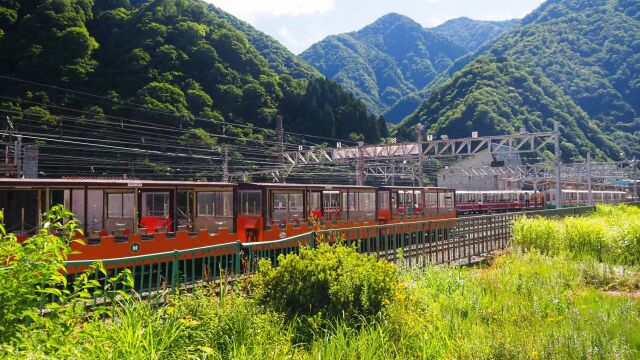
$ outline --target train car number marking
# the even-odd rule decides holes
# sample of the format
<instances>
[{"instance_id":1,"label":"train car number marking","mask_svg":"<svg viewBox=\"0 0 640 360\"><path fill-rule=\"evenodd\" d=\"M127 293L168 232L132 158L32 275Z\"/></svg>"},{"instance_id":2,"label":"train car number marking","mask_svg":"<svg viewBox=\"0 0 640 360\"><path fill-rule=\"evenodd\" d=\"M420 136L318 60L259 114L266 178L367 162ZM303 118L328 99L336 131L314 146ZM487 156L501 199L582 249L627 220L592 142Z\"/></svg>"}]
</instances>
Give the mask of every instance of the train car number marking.
<instances>
[{"instance_id":1,"label":"train car number marking","mask_svg":"<svg viewBox=\"0 0 640 360\"><path fill-rule=\"evenodd\" d=\"M130 251L133 253L137 253L139 252L141 247L139 243L135 243L135 242L130 245Z\"/></svg>"}]
</instances>

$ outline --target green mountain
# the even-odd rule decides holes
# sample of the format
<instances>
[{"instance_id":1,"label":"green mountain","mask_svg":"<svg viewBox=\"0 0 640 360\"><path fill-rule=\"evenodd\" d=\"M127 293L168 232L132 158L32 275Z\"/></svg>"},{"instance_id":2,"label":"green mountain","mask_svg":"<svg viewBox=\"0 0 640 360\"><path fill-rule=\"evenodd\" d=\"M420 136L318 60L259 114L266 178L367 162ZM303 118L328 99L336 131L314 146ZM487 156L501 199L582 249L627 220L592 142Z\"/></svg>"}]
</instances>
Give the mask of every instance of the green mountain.
<instances>
[{"instance_id":1,"label":"green mountain","mask_svg":"<svg viewBox=\"0 0 640 360\"><path fill-rule=\"evenodd\" d=\"M618 158L618 149L630 156L640 157L640 4L633 0L550 0L523 19L521 25L511 30L493 43L482 47L478 52L490 55L493 60L506 58L533 73L539 74L540 81L547 79L559 89L562 95L571 99L586 116L575 117L576 121L596 125L605 135L606 143L587 134L590 142L598 146L611 158ZM400 134L410 134L407 128L418 122L424 122L434 131L441 130L431 112L446 114L454 111L465 116L447 120L465 130L474 127L482 133L493 134L502 122L518 124L511 113L504 113L499 110L504 107L512 108L511 99L499 98L488 108L492 115L490 124L477 125L478 120L470 116L475 113L466 107L474 104L462 101L468 94L465 89L501 90L501 84L469 71L469 67L479 66L471 56L459 60L450 70L451 74L466 65L461 74L455 73L453 77L465 76L464 87L454 91L445 83L434 89L421 108L401 125ZM569 128L565 138L584 153L583 144L576 140L579 133ZM534 102L523 102L528 112L537 112L538 104ZM525 123L528 131L538 130L543 127ZM542 113L540 120L543 124L553 119ZM528 89L523 86L514 87L520 92L527 93ZM448 98L448 104L440 104L436 99ZM564 157L570 157L576 154L570 151ZM555 101L560 101L560 97L550 97ZM563 108L555 109L567 114Z\"/></svg>"},{"instance_id":2,"label":"green mountain","mask_svg":"<svg viewBox=\"0 0 640 360\"><path fill-rule=\"evenodd\" d=\"M554 119L559 121L564 138L561 146L563 154L566 158L578 158L588 151L601 158L615 157L621 149L600 130L595 122L554 84L539 71L528 68L504 57L498 58L487 56L481 56L434 90L429 97L411 117L403 121L397 132L398 138L414 138L413 126L419 121L427 125L429 133L440 135L445 134L452 138L460 138L469 137L472 131L479 131L480 135L515 133L523 129L530 131L552 131Z\"/></svg>"},{"instance_id":3,"label":"green mountain","mask_svg":"<svg viewBox=\"0 0 640 360\"><path fill-rule=\"evenodd\" d=\"M379 118L369 114L364 104L319 73L270 37L215 7L200 0L42 0L28 1L0 0L0 75L26 80L32 83L3 79L4 86L0 87L0 110L12 117L19 128L40 120L41 130L56 128L66 116L64 126L69 129L84 125L80 116L104 119L106 130L114 118L138 119L156 124L219 133L224 120L274 129L275 115L283 114L286 130L323 136L346 138L351 134L359 134L371 142L386 135L386 124ZM56 86L76 91L60 91ZM251 136L242 131L238 136ZM55 86L48 88L34 83Z\"/></svg>"},{"instance_id":4,"label":"green mountain","mask_svg":"<svg viewBox=\"0 0 640 360\"><path fill-rule=\"evenodd\" d=\"M455 43L464 48L468 52L477 50L481 46L490 40L496 39L506 31L518 24L519 20L495 21L483 21L475 20L465 17L452 19L432 29L432 30L444 35Z\"/></svg>"},{"instance_id":5,"label":"green mountain","mask_svg":"<svg viewBox=\"0 0 640 360\"><path fill-rule=\"evenodd\" d=\"M426 29L406 16L393 13L384 16L359 31L331 36L313 45L305 51L300 56L326 76L336 81L359 98L376 114L384 114L388 121L397 122L416 109L424 97L419 91L427 86L450 66L456 59L512 26L514 22L497 23L476 21L468 19L453 20L433 29Z\"/></svg>"}]
</instances>

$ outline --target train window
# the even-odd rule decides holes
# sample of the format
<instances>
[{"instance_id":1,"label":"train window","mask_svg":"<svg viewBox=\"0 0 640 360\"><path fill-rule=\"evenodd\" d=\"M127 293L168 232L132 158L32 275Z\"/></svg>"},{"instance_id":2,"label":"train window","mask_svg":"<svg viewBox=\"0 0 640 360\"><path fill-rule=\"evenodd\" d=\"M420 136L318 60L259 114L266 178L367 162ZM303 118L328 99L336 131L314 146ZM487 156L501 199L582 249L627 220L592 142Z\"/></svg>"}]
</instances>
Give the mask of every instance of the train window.
<instances>
[{"instance_id":1,"label":"train window","mask_svg":"<svg viewBox=\"0 0 640 360\"><path fill-rule=\"evenodd\" d=\"M142 217L169 217L169 202L170 196L168 192L143 192L142 211Z\"/></svg>"},{"instance_id":2,"label":"train window","mask_svg":"<svg viewBox=\"0 0 640 360\"><path fill-rule=\"evenodd\" d=\"M303 194L301 193L291 193L293 194L289 194L289 211L292 212L302 212L303 210Z\"/></svg>"},{"instance_id":3,"label":"train window","mask_svg":"<svg viewBox=\"0 0 640 360\"><path fill-rule=\"evenodd\" d=\"M443 191L439 191L438 194L438 199L439 207L442 208L446 207L446 200L445 202L446 193Z\"/></svg>"},{"instance_id":4,"label":"train window","mask_svg":"<svg viewBox=\"0 0 640 360\"><path fill-rule=\"evenodd\" d=\"M54 189L50 191L50 198L51 206L58 205L62 205L68 210L73 212L76 219L79 220L80 224L84 224L84 190L82 189L62 190L64 189Z\"/></svg>"},{"instance_id":5,"label":"train window","mask_svg":"<svg viewBox=\"0 0 640 360\"><path fill-rule=\"evenodd\" d=\"M325 210L329 209L330 210L338 210L340 207L340 197L339 199L340 193L337 191L324 191L323 194L324 206Z\"/></svg>"},{"instance_id":6,"label":"train window","mask_svg":"<svg viewBox=\"0 0 640 360\"><path fill-rule=\"evenodd\" d=\"M193 220L192 216L193 212L193 191L189 190L178 190L176 199L177 215L177 230L181 230L190 228Z\"/></svg>"},{"instance_id":7,"label":"train window","mask_svg":"<svg viewBox=\"0 0 640 360\"><path fill-rule=\"evenodd\" d=\"M63 205L65 208L70 210L70 202L69 204L70 198L68 192L68 190L56 189L52 189L50 192L50 206L61 205Z\"/></svg>"},{"instance_id":8,"label":"train window","mask_svg":"<svg viewBox=\"0 0 640 360\"><path fill-rule=\"evenodd\" d=\"M79 220L81 224L84 224L85 218L85 194L83 189L72 189L71 192L71 206L70 210L75 214L75 218Z\"/></svg>"},{"instance_id":9,"label":"train window","mask_svg":"<svg viewBox=\"0 0 640 360\"><path fill-rule=\"evenodd\" d=\"M452 208L453 206L453 192L449 191L447 191L443 193L444 195L444 207L447 208Z\"/></svg>"},{"instance_id":10,"label":"train window","mask_svg":"<svg viewBox=\"0 0 640 360\"><path fill-rule=\"evenodd\" d=\"M426 193L426 207L429 208L437 208L438 206L438 196L436 192L430 192Z\"/></svg>"},{"instance_id":11,"label":"train window","mask_svg":"<svg viewBox=\"0 0 640 360\"><path fill-rule=\"evenodd\" d=\"M285 220L301 219L303 215L303 193L273 193L272 214L272 220L279 221Z\"/></svg>"},{"instance_id":12,"label":"train window","mask_svg":"<svg viewBox=\"0 0 640 360\"><path fill-rule=\"evenodd\" d=\"M287 210L288 194L274 194L273 209L276 210Z\"/></svg>"},{"instance_id":13,"label":"train window","mask_svg":"<svg viewBox=\"0 0 640 360\"><path fill-rule=\"evenodd\" d=\"M317 211L321 210L321 193L319 192L313 192L309 194L310 204L310 209L313 211Z\"/></svg>"},{"instance_id":14,"label":"train window","mask_svg":"<svg viewBox=\"0 0 640 360\"><path fill-rule=\"evenodd\" d=\"M261 215L262 199L262 195L261 191L240 191L240 213L247 215Z\"/></svg>"},{"instance_id":15,"label":"train window","mask_svg":"<svg viewBox=\"0 0 640 360\"><path fill-rule=\"evenodd\" d=\"M134 198L134 193L109 193L107 197L107 214L109 218L133 218Z\"/></svg>"},{"instance_id":16,"label":"train window","mask_svg":"<svg viewBox=\"0 0 640 360\"><path fill-rule=\"evenodd\" d=\"M22 233L35 229L38 226L39 212L38 208L39 190L0 190L0 209L4 211L4 224L7 231Z\"/></svg>"},{"instance_id":17,"label":"train window","mask_svg":"<svg viewBox=\"0 0 640 360\"><path fill-rule=\"evenodd\" d=\"M198 216L206 216L229 217L233 216L233 192L229 191L221 191L217 192L197 192L197 200Z\"/></svg>"},{"instance_id":18,"label":"train window","mask_svg":"<svg viewBox=\"0 0 640 360\"><path fill-rule=\"evenodd\" d=\"M348 195L349 199L348 202L349 206L349 210L355 211L356 209L357 211L357 202L358 194L353 192L350 192Z\"/></svg>"},{"instance_id":19,"label":"train window","mask_svg":"<svg viewBox=\"0 0 640 360\"><path fill-rule=\"evenodd\" d=\"M358 193L353 193L349 195L354 195L357 199L357 210L362 211L375 211L375 193L371 192L362 192Z\"/></svg>"},{"instance_id":20,"label":"train window","mask_svg":"<svg viewBox=\"0 0 640 360\"><path fill-rule=\"evenodd\" d=\"M88 231L90 232L102 230L103 226L103 190L88 190L87 197L88 210L87 217L87 223Z\"/></svg>"},{"instance_id":21,"label":"train window","mask_svg":"<svg viewBox=\"0 0 640 360\"><path fill-rule=\"evenodd\" d=\"M414 193L412 192L414 191L406 191L405 194L405 206L407 206L407 208L414 208L416 203L416 198Z\"/></svg>"},{"instance_id":22,"label":"train window","mask_svg":"<svg viewBox=\"0 0 640 360\"><path fill-rule=\"evenodd\" d=\"M382 210L388 210L389 208L389 192L387 191L382 191L378 193L378 208Z\"/></svg>"}]
</instances>

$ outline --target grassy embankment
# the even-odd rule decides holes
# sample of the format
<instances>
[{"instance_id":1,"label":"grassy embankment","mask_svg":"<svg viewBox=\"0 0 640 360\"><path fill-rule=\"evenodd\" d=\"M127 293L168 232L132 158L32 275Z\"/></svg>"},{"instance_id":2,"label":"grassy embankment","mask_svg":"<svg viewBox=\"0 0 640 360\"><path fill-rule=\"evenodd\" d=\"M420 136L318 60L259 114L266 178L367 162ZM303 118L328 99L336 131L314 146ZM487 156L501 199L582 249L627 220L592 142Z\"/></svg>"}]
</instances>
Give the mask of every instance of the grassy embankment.
<instances>
[{"instance_id":1,"label":"grassy embankment","mask_svg":"<svg viewBox=\"0 0 640 360\"><path fill-rule=\"evenodd\" d=\"M205 359L251 358L352 359L428 358L470 359L483 358L517 359L521 358L603 358L640 358L640 304L634 296L640 287L640 209L605 206L592 216L560 220L520 219L515 224L515 245L513 250L496 258L490 265L482 268L431 267L424 269L411 269L379 262L356 254L352 249L343 247L303 251L300 257L290 255L277 270L263 264L260 273L235 291L204 287L192 294L166 295L166 305L156 306L132 299L115 306L113 313L97 317L82 313L72 327L60 330L56 324L35 323L19 331L3 345L6 356L70 358L194 358Z\"/></svg>"}]
</instances>

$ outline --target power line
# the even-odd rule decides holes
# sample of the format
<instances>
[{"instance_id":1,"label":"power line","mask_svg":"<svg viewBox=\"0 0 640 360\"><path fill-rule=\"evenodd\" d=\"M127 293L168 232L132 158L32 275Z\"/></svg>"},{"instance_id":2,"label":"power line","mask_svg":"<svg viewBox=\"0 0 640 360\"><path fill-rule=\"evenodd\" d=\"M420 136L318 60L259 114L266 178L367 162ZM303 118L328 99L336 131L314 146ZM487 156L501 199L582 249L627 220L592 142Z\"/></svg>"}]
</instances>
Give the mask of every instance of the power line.
<instances>
[{"instance_id":1,"label":"power line","mask_svg":"<svg viewBox=\"0 0 640 360\"><path fill-rule=\"evenodd\" d=\"M40 83L34 81L26 80L6 75L0 74L0 78L48 88L55 90L68 92L81 95L107 100L113 103L117 101L111 98L86 92L69 89L57 86ZM166 115L175 117L179 117L179 114L152 109L145 105L123 100L118 100L117 102L132 105L126 108ZM353 141L344 139L320 136L308 134L304 134L287 131L287 133L299 136L336 141L347 143L353 143ZM271 131L274 130L230 121L232 119L227 119L225 123L240 127L265 130ZM215 121L212 119L195 116L193 116L194 119L206 121Z\"/></svg>"}]
</instances>

